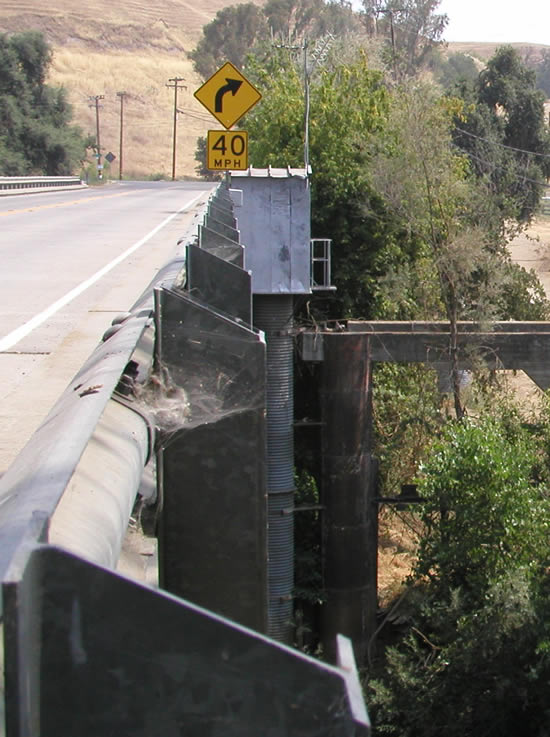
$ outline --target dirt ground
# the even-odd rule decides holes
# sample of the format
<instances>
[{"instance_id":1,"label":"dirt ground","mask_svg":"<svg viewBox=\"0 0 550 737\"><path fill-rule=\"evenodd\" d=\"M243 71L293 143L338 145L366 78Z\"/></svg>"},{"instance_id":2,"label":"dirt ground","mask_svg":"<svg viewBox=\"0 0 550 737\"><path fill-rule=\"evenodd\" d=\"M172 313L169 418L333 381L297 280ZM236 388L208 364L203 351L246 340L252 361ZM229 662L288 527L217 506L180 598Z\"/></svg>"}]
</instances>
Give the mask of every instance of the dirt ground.
<instances>
[{"instance_id":1,"label":"dirt ground","mask_svg":"<svg viewBox=\"0 0 550 737\"><path fill-rule=\"evenodd\" d=\"M390 603L400 589L401 584L410 571L415 549L414 516L408 512L397 512L390 509L381 508L379 520L378 581L379 601L381 608ZM527 270L535 270L548 296L550 297L550 216L541 216L535 220L529 230L514 240L509 247L512 259ZM523 372L506 372L509 383L527 406L534 407L541 390Z\"/></svg>"},{"instance_id":2,"label":"dirt ground","mask_svg":"<svg viewBox=\"0 0 550 737\"><path fill-rule=\"evenodd\" d=\"M510 244L509 249L513 260L528 270L533 269L537 272L538 276L546 291L547 295L550 295L550 216L541 216L535 220L532 226L528 231L517 238Z\"/></svg>"}]
</instances>

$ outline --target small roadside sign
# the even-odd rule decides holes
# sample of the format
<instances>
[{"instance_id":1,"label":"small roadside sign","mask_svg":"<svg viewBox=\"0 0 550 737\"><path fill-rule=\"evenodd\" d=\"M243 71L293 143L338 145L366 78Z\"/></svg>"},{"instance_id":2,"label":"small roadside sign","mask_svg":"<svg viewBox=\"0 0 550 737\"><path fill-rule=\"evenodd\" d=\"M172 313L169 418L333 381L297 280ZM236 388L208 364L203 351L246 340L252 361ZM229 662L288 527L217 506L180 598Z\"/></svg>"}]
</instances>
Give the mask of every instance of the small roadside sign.
<instances>
[{"instance_id":1,"label":"small roadside sign","mask_svg":"<svg viewBox=\"0 0 550 737\"><path fill-rule=\"evenodd\" d=\"M216 72L194 93L195 98L228 130L261 99L261 93L229 62L227 62Z\"/></svg>"},{"instance_id":2,"label":"small roadside sign","mask_svg":"<svg viewBox=\"0 0 550 737\"><path fill-rule=\"evenodd\" d=\"M112 163L116 158L116 156L111 152L109 152L105 155L105 159L110 163Z\"/></svg>"},{"instance_id":3,"label":"small roadside sign","mask_svg":"<svg viewBox=\"0 0 550 737\"><path fill-rule=\"evenodd\" d=\"M231 131L209 130L207 136L207 168L211 170L244 170L248 169L248 135L247 131Z\"/></svg>"}]
</instances>

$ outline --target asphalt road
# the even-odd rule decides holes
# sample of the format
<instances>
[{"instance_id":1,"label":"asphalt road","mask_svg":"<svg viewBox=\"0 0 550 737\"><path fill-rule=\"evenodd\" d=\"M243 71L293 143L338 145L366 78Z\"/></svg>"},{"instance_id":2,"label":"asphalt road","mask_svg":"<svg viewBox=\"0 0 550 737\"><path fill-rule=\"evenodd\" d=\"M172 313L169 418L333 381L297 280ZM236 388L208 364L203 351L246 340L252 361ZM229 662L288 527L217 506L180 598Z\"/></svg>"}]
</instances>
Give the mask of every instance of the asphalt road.
<instances>
[{"instance_id":1,"label":"asphalt road","mask_svg":"<svg viewBox=\"0 0 550 737\"><path fill-rule=\"evenodd\" d=\"M209 184L184 182L117 183L83 190L0 197L0 206L0 477L5 471L98 343L114 316L127 311L159 270L175 253L178 239L192 224L193 217L212 191Z\"/></svg>"}]
</instances>

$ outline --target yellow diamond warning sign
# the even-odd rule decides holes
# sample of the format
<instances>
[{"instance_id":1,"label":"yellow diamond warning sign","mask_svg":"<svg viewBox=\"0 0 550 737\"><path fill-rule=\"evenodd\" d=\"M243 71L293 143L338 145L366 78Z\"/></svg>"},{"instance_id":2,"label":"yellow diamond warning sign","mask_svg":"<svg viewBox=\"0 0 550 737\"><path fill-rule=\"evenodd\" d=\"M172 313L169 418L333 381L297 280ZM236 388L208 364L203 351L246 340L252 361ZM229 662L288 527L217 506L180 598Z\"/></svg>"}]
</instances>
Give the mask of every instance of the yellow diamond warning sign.
<instances>
[{"instance_id":1,"label":"yellow diamond warning sign","mask_svg":"<svg viewBox=\"0 0 550 737\"><path fill-rule=\"evenodd\" d=\"M209 130L207 138L207 168L211 170L246 170L248 167L248 135L247 131L231 131Z\"/></svg>"},{"instance_id":2,"label":"yellow diamond warning sign","mask_svg":"<svg viewBox=\"0 0 550 737\"><path fill-rule=\"evenodd\" d=\"M261 99L261 94L230 62L226 62L223 66L208 79L199 89L195 91L194 95L225 128L229 129Z\"/></svg>"}]
</instances>

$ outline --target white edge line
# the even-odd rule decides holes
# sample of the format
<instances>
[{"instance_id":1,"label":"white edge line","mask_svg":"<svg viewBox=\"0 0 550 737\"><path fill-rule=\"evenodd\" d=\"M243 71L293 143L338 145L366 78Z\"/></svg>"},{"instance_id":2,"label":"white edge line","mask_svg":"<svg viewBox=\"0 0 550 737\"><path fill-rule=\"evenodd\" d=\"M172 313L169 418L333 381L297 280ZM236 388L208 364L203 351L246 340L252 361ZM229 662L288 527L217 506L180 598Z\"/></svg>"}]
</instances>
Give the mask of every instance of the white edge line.
<instances>
[{"instance_id":1,"label":"white edge line","mask_svg":"<svg viewBox=\"0 0 550 737\"><path fill-rule=\"evenodd\" d=\"M200 193L176 212L169 216L146 235L109 263L86 280L71 290L44 310L0 340L0 353L7 351L42 324L49 318L81 294L143 245L172 220L185 210L191 207L205 193L201 191Z\"/></svg>"}]
</instances>

